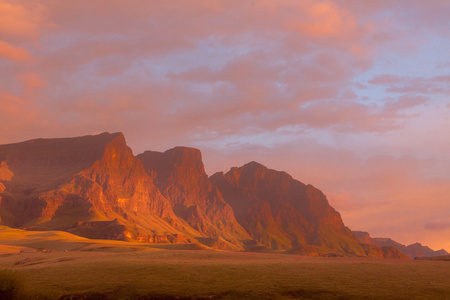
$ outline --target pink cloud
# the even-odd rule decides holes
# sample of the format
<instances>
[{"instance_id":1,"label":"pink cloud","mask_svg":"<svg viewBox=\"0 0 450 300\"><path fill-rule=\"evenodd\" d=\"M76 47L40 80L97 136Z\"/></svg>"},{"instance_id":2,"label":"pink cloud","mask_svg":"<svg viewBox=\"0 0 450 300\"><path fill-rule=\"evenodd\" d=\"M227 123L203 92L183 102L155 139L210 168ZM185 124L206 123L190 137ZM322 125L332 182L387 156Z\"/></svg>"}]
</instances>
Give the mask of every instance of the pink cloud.
<instances>
[{"instance_id":1,"label":"pink cloud","mask_svg":"<svg viewBox=\"0 0 450 300\"><path fill-rule=\"evenodd\" d=\"M29 93L40 89L46 85L46 84L40 77L38 73L31 72L33 73L22 73L18 75L18 79L22 84L26 93Z\"/></svg>"},{"instance_id":2,"label":"pink cloud","mask_svg":"<svg viewBox=\"0 0 450 300\"><path fill-rule=\"evenodd\" d=\"M32 58L28 51L24 49L10 45L9 43L2 41L0 41L0 57L3 57L2 56L17 62L30 61Z\"/></svg>"},{"instance_id":3,"label":"pink cloud","mask_svg":"<svg viewBox=\"0 0 450 300\"><path fill-rule=\"evenodd\" d=\"M450 77L446 75L441 75L427 78L423 77L401 77L401 76L385 74L375 77L368 82L371 84L378 85L386 87L386 91L390 93L417 94L450 94L450 90L448 87L448 82L450 81Z\"/></svg>"},{"instance_id":4,"label":"pink cloud","mask_svg":"<svg viewBox=\"0 0 450 300\"><path fill-rule=\"evenodd\" d=\"M367 37L378 33L380 27L370 15L387 6L371 4L373 11L360 6L326 1L321 2L265 1L244 4L240 1L199 1L194 5L178 2L155 1L143 4L138 11L133 5L115 1L111 2L65 1L66 2L27 6L16 5L13 21L18 22L34 12L35 16L18 34L35 35L45 27L42 47L35 52L40 58L31 67L21 73L35 74L35 80L20 78L22 84L38 87L42 82L53 85L47 96L43 90L38 96L43 108L50 106L47 113L57 115L56 119L65 119L63 115L90 120L86 107L94 107L98 110L106 105L111 116L98 118L91 124L106 126L112 119L121 124L127 124L132 114L107 90L112 90L117 95L155 117L144 122L150 126L162 121L173 135L178 131L195 132L205 136L211 132L235 134L254 128L258 132L296 125L331 130L355 132L373 131L382 132L400 128L405 116L398 113L406 102L401 100L383 109L357 101L358 97L353 90L357 85L352 81L354 76L368 69L371 60L372 42ZM237 50L220 56L211 54L210 61L223 61L222 67L213 67L201 62L205 53L238 46ZM163 71L158 70L158 61L171 55L181 63ZM54 27L42 26L44 15ZM418 101L408 101L408 106L419 105ZM161 109L158 117L150 107Z\"/></svg>"},{"instance_id":5,"label":"pink cloud","mask_svg":"<svg viewBox=\"0 0 450 300\"><path fill-rule=\"evenodd\" d=\"M402 95L404 96L399 96L397 100L387 102L385 106L385 110L388 111L393 111L395 112L410 108L413 108L423 104L431 100L427 97L423 96L416 96Z\"/></svg>"},{"instance_id":6,"label":"pink cloud","mask_svg":"<svg viewBox=\"0 0 450 300\"><path fill-rule=\"evenodd\" d=\"M445 229L450 228L450 222L448 221L437 220L435 221L431 221L426 223L424 227L424 228L428 230L432 230L441 231Z\"/></svg>"},{"instance_id":7,"label":"pink cloud","mask_svg":"<svg viewBox=\"0 0 450 300\"><path fill-rule=\"evenodd\" d=\"M0 3L0 34L5 38L16 40L20 38L31 39L35 40L40 30L46 14L46 10L43 5L36 2L32 4L28 3L20 4L13 2L2 0Z\"/></svg>"},{"instance_id":8,"label":"pink cloud","mask_svg":"<svg viewBox=\"0 0 450 300\"><path fill-rule=\"evenodd\" d=\"M17 132L20 132L24 140L29 139L34 137L45 128L40 124L46 121L40 119L39 112L32 101L23 99L10 94L4 91L0 90L0 118L2 121L2 135L0 139L0 144L1 144L13 141L17 141Z\"/></svg>"},{"instance_id":9,"label":"pink cloud","mask_svg":"<svg viewBox=\"0 0 450 300\"><path fill-rule=\"evenodd\" d=\"M305 15L307 16L306 20L301 18L288 20L285 25L289 29L300 32L304 34L316 37L339 37L346 36L350 34L353 34L357 27L357 23L353 15L347 11L341 9L333 2L328 1L319 3L315 2L309 2L307 7L305 7Z\"/></svg>"},{"instance_id":10,"label":"pink cloud","mask_svg":"<svg viewBox=\"0 0 450 300\"><path fill-rule=\"evenodd\" d=\"M0 53L8 58L0 60L0 126L3 130L0 143L13 142L36 137L73 136L102 131L123 131L136 152L147 150L165 150L176 145L203 146L206 168L220 171L255 159L273 168L287 171L300 180L320 187L343 214L345 223L356 229L378 230L373 234L404 238L406 243L414 238L406 227L415 228L415 233L437 244L439 238L417 225L444 218L440 213L449 209L441 200L447 194L448 146L444 128L450 126L446 119L449 78L441 67L436 74L397 70L397 60L416 57L422 47L448 36L449 5L443 2L403 1L270 1L147 1L143 2L105 1L0 1ZM426 211L427 200L432 202L431 209ZM446 66L445 57L439 65Z\"/></svg>"},{"instance_id":11,"label":"pink cloud","mask_svg":"<svg viewBox=\"0 0 450 300\"><path fill-rule=\"evenodd\" d=\"M379 75L375 77L369 81L370 84L381 85L395 85L400 84L404 82L404 78L401 77L401 76L389 74L385 74L383 75Z\"/></svg>"}]
</instances>

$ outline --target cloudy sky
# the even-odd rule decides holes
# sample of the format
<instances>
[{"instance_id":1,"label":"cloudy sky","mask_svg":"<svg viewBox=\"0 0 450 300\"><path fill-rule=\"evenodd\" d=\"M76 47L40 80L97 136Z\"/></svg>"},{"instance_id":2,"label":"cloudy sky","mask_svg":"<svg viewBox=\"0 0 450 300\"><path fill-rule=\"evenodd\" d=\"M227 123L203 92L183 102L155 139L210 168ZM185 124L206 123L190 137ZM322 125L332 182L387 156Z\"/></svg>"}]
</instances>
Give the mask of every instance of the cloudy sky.
<instances>
[{"instance_id":1,"label":"cloudy sky","mask_svg":"<svg viewBox=\"0 0 450 300\"><path fill-rule=\"evenodd\" d=\"M0 0L0 145L40 137L63 137L122 131L135 154L148 150L162 151L180 145L200 148L208 174L255 160L273 169L286 171L302 182L312 184L323 191L351 229L368 231L375 237L390 237L404 244L420 242L435 249L450 248L450 2L446 0L339 1L255 0L103 1L77 0L70 1Z\"/></svg>"}]
</instances>

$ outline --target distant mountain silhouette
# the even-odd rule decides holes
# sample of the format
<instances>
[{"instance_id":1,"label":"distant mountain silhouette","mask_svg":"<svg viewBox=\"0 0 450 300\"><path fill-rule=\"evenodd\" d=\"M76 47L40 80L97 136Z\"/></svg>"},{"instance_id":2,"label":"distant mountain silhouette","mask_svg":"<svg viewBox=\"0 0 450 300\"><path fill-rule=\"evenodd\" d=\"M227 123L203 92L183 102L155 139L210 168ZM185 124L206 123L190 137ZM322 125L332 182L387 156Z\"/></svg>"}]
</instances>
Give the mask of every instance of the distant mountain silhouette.
<instances>
[{"instance_id":1,"label":"distant mountain silhouette","mask_svg":"<svg viewBox=\"0 0 450 300\"><path fill-rule=\"evenodd\" d=\"M200 150L178 146L163 153L147 151L135 157L126 143L122 133L103 133L98 135L69 138L38 139L12 144L0 145L0 225L31 230L62 230L84 237L148 242L153 243L198 243L214 248L234 250L261 251L285 250L289 253L298 253L308 255L339 255L385 257L402 257L401 253L391 247L381 247L360 242L343 223L340 215L329 204L324 194L313 186L303 184L284 172L271 170L254 161L239 168L232 168L227 174L217 173L209 178L205 173Z\"/></svg>"},{"instance_id":2,"label":"distant mountain silhouette","mask_svg":"<svg viewBox=\"0 0 450 300\"><path fill-rule=\"evenodd\" d=\"M443 249L435 251L430 248L419 243L415 243L408 246L399 243L389 238L372 238L369 233L360 231L353 231L354 234L361 242L373 245L384 247L394 247L407 255L411 258L431 257L438 256L442 256L449 255L449 253Z\"/></svg>"}]
</instances>

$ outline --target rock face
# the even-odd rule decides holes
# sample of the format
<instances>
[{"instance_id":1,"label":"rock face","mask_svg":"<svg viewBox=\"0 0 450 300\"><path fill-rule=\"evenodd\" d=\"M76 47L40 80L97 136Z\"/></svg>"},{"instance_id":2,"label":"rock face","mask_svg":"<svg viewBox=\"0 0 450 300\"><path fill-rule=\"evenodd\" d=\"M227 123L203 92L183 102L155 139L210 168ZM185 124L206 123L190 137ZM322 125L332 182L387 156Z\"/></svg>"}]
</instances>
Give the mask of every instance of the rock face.
<instances>
[{"instance_id":1,"label":"rock face","mask_svg":"<svg viewBox=\"0 0 450 300\"><path fill-rule=\"evenodd\" d=\"M365 243L378 246L385 248L386 247L393 247L406 255L411 258L431 257L438 256L449 255L449 253L443 249L435 251L428 247L424 246L419 243L415 243L408 246L399 243L389 238L373 238L366 232L358 231L354 231L355 236L360 240Z\"/></svg>"},{"instance_id":2,"label":"rock face","mask_svg":"<svg viewBox=\"0 0 450 300\"><path fill-rule=\"evenodd\" d=\"M1 180L3 192L0 207L1 223L8 226L41 229L53 229L66 230L89 238L138 239L150 239L156 234L192 234L196 231L175 216L168 201L161 194L145 171L140 161L133 156L131 149L126 146L125 139L121 133L111 134L105 133L101 135L62 139L40 139L14 144L0 146ZM94 226L76 226L77 222L90 221L111 221L115 223L99 223Z\"/></svg>"},{"instance_id":3,"label":"rock face","mask_svg":"<svg viewBox=\"0 0 450 300\"><path fill-rule=\"evenodd\" d=\"M296 251L304 254L323 253L348 254L366 256L372 251L370 247L366 248L355 239L351 231L343 224L340 214L330 206L324 194L313 186L304 184L294 179L286 173L268 169L262 165L255 162L251 162L239 168L233 168L226 174L219 172L210 177L211 182L217 186L222 193L226 202L230 204L238 221L256 241L271 249L297 249Z\"/></svg>"},{"instance_id":4,"label":"rock face","mask_svg":"<svg viewBox=\"0 0 450 300\"><path fill-rule=\"evenodd\" d=\"M184 220L202 234L203 241L208 244L222 242L222 248L237 249L244 249L244 242L250 238L248 234L236 220L232 208L224 200L217 187L211 184L203 166L200 150L184 147L177 147L163 152L147 151L137 156L142 162L147 172L152 178L155 184L164 196L169 200L176 215ZM209 242L206 238L213 238Z\"/></svg>"},{"instance_id":5,"label":"rock face","mask_svg":"<svg viewBox=\"0 0 450 300\"><path fill-rule=\"evenodd\" d=\"M357 231L353 231L354 236L359 240L364 243L367 244L375 245L375 243L368 232Z\"/></svg>"}]
</instances>

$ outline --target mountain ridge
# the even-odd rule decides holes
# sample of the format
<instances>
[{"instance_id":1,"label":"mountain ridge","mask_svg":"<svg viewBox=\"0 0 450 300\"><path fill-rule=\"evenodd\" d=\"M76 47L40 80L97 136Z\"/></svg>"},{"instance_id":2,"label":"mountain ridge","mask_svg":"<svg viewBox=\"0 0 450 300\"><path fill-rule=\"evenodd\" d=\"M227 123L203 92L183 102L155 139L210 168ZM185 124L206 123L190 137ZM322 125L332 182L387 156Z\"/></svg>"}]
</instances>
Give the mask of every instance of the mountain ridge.
<instances>
[{"instance_id":1,"label":"mountain ridge","mask_svg":"<svg viewBox=\"0 0 450 300\"><path fill-rule=\"evenodd\" d=\"M376 245L382 247L394 247L407 255L411 258L435 257L440 256L450 255L447 251L443 249L439 250L434 250L417 242L409 245L404 245L395 241L390 238L372 238L368 232L358 231L353 231L356 237L361 241L367 244Z\"/></svg>"},{"instance_id":2,"label":"mountain ridge","mask_svg":"<svg viewBox=\"0 0 450 300\"><path fill-rule=\"evenodd\" d=\"M195 231L174 215L169 204L146 174L141 162L135 158L122 133L104 134L74 138L30 140L26 142L0 146L0 161L4 162L14 174L10 179L1 181L5 188L2 197L0 218L3 225L33 229L53 229L64 230L91 238L98 238L151 240L158 236L180 235ZM145 230L149 226L153 230Z\"/></svg>"},{"instance_id":3,"label":"mountain ridge","mask_svg":"<svg viewBox=\"0 0 450 300\"><path fill-rule=\"evenodd\" d=\"M218 249L239 250L265 249L310 255L341 255L403 258L393 247L383 247L361 243L344 224L340 215L329 203L325 195L315 187L301 183L285 172L272 170L254 161L239 167L232 167L228 173L217 173L209 177L205 173L201 152L197 149L185 147L175 147L164 152L148 151L135 156L127 145L123 133L105 133L72 138L38 139L12 144L0 145L0 225L33 230L63 230L84 237L160 243L195 243Z\"/></svg>"},{"instance_id":4,"label":"mountain ridge","mask_svg":"<svg viewBox=\"0 0 450 300\"><path fill-rule=\"evenodd\" d=\"M210 177L212 183L218 186L225 199L231 206L235 212L236 218L256 241L269 249L278 250L287 250L291 253L298 253L310 255L326 255L330 252L341 255L351 254L356 256L403 257L401 253L389 248L383 250L362 244L354 237L352 232L343 223L340 214L330 206L326 197L322 192L311 185L303 184L285 172L270 169L256 162L250 162L238 168L233 166L228 173L218 172Z\"/></svg>"}]
</instances>

